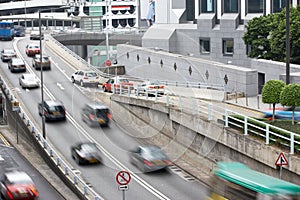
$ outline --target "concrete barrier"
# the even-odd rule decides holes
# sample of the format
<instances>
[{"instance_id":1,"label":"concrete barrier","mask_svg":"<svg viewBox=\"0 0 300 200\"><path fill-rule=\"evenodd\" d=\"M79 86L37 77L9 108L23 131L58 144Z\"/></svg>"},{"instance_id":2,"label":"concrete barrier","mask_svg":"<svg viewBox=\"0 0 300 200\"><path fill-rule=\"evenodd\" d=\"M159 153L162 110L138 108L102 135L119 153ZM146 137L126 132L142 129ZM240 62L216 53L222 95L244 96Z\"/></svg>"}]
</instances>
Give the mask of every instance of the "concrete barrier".
<instances>
[{"instance_id":1,"label":"concrete barrier","mask_svg":"<svg viewBox=\"0 0 300 200\"><path fill-rule=\"evenodd\" d=\"M285 151L275 146L267 145L260 139L242 133L229 127L225 128L224 124L209 120L205 117L182 111L179 107L167 106L163 103L157 102L117 95L111 95L111 107L114 118L119 124L128 124L135 130L130 132L134 136L145 142L149 142L157 144L167 151L176 164L179 157L204 173L209 175L215 166L216 161L239 161L246 164L251 168L275 177L279 177L279 171L275 165L276 160L281 151ZM300 157L286 153L287 158L289 162L289 166L284 168L284 174L283 178L288 181L300 184L300 170L298 167L300 164ZM200 173L193 174L197 177Z\"/></svg>"}]
</instances>

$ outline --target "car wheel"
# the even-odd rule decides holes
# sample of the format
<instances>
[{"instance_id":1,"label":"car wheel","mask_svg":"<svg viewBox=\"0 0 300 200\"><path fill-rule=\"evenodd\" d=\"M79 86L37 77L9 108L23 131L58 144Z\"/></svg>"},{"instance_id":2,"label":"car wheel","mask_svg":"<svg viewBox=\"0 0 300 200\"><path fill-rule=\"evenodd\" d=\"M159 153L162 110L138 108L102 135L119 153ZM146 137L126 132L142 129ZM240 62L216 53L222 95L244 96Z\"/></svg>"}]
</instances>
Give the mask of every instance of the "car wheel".
<instances>
[{"instance_id":1,"label":"car wheel","mask_svg":"<svg viewBox=\"0 0 300 200\"><path fill-rule=\"evenodd\" d=\"M71 77L71 82L74 83L75 83L75 81L74 77Z\"/></svg>"},{"instance_id":2,"label":"car wheel","mask_svg":"<svg viewBox=\"0 0 300 200\"><path fill-rule=\"evenodd\" d=\"M102 87L104 92L107 92L106 87L104 86Z\"/></svg>"},{"instance_id":3,"label":"car wheel","mask_svg":"<svg viewBox=\"0 0 300 200\"><path fill-rule=\"evenodd\" d=\"M75 158L76 163L79 165L81 165L82 164L78 155L76 155Z\"/></svg>"},{"instance_id":4,"label":"car wheel","mask_svg":"<svg viewBox=\"0 0 300 200\"><path fill-rule=\"evenodd\" d=\"M80 82L80 86L83 87L84 87L84 84L82 80Z\"/></svg>"}]
</instances>

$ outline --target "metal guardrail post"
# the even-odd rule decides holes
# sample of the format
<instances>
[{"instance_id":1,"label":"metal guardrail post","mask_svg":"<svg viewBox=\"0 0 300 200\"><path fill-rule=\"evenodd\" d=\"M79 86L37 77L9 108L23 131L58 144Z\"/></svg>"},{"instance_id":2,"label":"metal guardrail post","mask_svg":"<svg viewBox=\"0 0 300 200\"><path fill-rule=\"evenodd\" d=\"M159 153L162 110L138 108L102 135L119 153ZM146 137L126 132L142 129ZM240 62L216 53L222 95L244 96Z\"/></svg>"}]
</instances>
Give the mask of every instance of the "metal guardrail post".
<instances>
[{"instance_id":1,"label":"metal guardrail post","mask_svg":"<svg viewBox=\"0 0 300 200\"><path fill-rule=\"evenodd\" d=\"M266 140L265 144L268 145L269 143L269 124L267 124L266 127Z\"/></svg>"},{"instance_id":2,"label":"metal guardrail post","mask_svg":"<svg viewBox=\"0 0 300 200\"><path fill-rule=\"evenodd\" d=\"M294 154L294 133L290 133L290 154Z\"/></svg>"},{"instance_id":3,"label":"metal guardrail post","mask_svg":"<svg viewBox=\"0 0 300 200\"><path fill-rule=\"evenodd\" d=\"M182 98L183 97L179 96L179 109L182 110Z\"/></svg>"},{"instance_id":4,"label":"metal guardrail post","mask_svg":"<svg viewBox=\"0 0 300 200\"><path fill-rule=\"evenodd\" d=\"M155 94L155 103L157 103L158 99L158 93L156 89Z\"/></svg>"},{"instance_id":5,"label":"metal guardrail post","mask_svg":"<svg viewBox=\"0 0 300 200\"><path fill-rule=\"evenodd\" d=\"M192 107L193 107L192 111L192 115L194 115L198 112L198 108L197 101L196 99L192 98ZM196 111L197 111L197 112L196 113Z\"/></svg>"},{"instance_id":6,"label":"metal guardrail post","mask_svg":"<svg viewBox=\"0 0 300 200\"><path fill-rule=\"evenodd\" d=\"M248 135L248 123L247 120L248 122L248 117L246 116L244 116L244 135Z\"/></svg>"},{"instance_id":7,"label":"metal guardrail post","mask_svg":"<svg viewBox=\"0 0 300 200\"><path fill-rule=\"evenodd\" d=\"M225 110L225 127L229 127L228 124L229 124L228 121L228 112L226 108Z\"/></svg>"},{"instance_id":8,"label":"metal guardrail post","mask_svg":"<svg viewBox=\"0 0 300 200\"><path fill-rule=\"evenodd\" d=\"M119 87L120 91L119 92L121 96L122 93L122 84L120 84Z\"/></svg>"},{"instance_id":9,"label":"metal guardrail post","mask_svg":"<svg viewBox=\"0 0 300 200\"><path fill-rule=\"evenodd\" d=\"M148 100L148 89L146 89L146 95L145 93L146 97L146 100Z\"/></svg>"},{"instance_id":10,"label":"metal guardrail post","mask_svg":"<svg viewBox=\"0 0 300 200\"><path fill-rule=\"evenodd\" d=\"M210 104L208 104L208 120L212 120L212 105Z\"/></svg>"},{"instance_id":11,"label":"metal guardrail post","mask_svg":"<svg viewBox=\"0 0 300 200\"><path fill-rule=\"evenodd\" d=\"M128 88L128 97L130 97L130 92L131 94L130 90L131 92L130 87L126 87Z\"/></svg>"},{"instance_id":12,"label":"metal guardrail post","mask_svg":"<svg viewBox=\"0 0 300 200\"><path fill-rule=\"evenodd\" d=\"M166 100L166 106L169 106L170 102L170 98L169 100L170 96L169 98L169 93L167 93Z\"/></svg>"}]
</instances>

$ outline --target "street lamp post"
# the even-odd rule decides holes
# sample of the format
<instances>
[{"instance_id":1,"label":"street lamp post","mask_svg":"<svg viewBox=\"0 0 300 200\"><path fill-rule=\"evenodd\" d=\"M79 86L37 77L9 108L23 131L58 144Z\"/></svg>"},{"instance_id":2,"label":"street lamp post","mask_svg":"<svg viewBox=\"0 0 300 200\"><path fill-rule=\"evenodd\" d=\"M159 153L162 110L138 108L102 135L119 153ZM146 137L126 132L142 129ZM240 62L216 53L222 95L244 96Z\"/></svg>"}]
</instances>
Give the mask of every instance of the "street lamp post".
<instances>
[{"instance_id":1,"label":"street lamp post","mask_svg":"<svg viewBox=\"0 0 300 200\"><path fill-rule=\"evenodd\" d=\"M42 39L41 22L41 10L39 10L39 36L40 52L40 68L41 84L41 96L42 112L42 130L43 138L46 139L45 121L44 102L44 93L43 88L44 90L43 85L43 72L42 61L42 57L43 53L42 55L43 50L42 45Z\"/></svg>"},{"instance_id":2,"label":"street lamp post","mask_svg":"<svg viewBox=\"0 0 300 200\"><path fill-rule=\"evenodd\" d=\"M39 11L38 9L39 25L39 36L40 54L40 67L41 85L41 97L42 115L42 134L44 139L46 139L45 119L44 102L44 84L43 71L42 62L43 56L42 39L42 34L41 25L42 27L41 18L41 11L45 11L50 9L40 9ZM70 8L70 6L64 6L51 10L55 10L65 8ZM72 10L71 11L72 13Z\"/></svg>"},{"instance_id":3,"label":"street lamp post","mask_svg":"<svg viewBox=\"0 0 300 200\"><path fill-rule=\"evenodd\" d=\"M287 85L290 84L290 13L289 15L290 9L290 1L288 0L286 0L286 31L286 83Z\"/></svg>"}]
</instances>

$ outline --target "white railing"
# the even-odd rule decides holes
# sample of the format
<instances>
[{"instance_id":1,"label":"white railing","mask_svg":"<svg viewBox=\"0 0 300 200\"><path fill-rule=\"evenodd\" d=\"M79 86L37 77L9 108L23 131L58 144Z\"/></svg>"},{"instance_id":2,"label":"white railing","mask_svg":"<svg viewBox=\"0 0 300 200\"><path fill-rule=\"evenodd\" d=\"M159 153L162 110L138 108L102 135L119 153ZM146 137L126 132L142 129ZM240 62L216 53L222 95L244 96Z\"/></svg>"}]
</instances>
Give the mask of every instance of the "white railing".
<instances>
[{"instance_id":1,"label":"white railing","mask_svg":"<svg viewBox=\"0 0 300 200\"><path fill-rule=\"evenodd\" d=\"M54 147L46 140L45 140L40 132L35 126L34 124L26 113L22 106L19 106L19 111L17 111L19 116L22 120L23 123L27 126L30 133L34 136L38 143L49 157L51 161L55 164L56 168L60 171L60 173L66 177L70 183L72 183L75 188L87 199L102 200L103 198L92 189L90 185L85 182L79 175L75 169L75 172L72 166L71 166L56 152ZM3 90L9 98L10 101L13 102L17 101L18 102L12 92L9 88L5 81L0 76L0 81L2 85L3 89Z\"/></svg>"},{"instance_id":2,"label":"white railing","mask_svg":"<svg viewBox=\"0 0 300 200\"><path fill-rule=\"evenodd\" d=\"M265 144L268 145L273 142L282 141L279 143L285 147L289 148L290 154L294 154L295 150L295 145L300 146L300 135L290 131L274 126L254 118L248 116L223 107L216 105L211 102L191 97L177 96L172 95L168 93L164 95L160 95L156 92L151 91L151 93L148 91L137 91L139 90L132 91L128 88L121 88L117 91L112 92L119 95L125 95L132 98L143 99L147 101L153 101L156 103L161 103L166 105L164 106L170 106L178 108L178 109L194 115L201 115L209 120L213 120L217 122L222 121L225 127L237 127L243 130L243 135L254 134L265 139ZM285 133L283 135L278 132ZM295 140L296 137L299 140Z\"/></svg>"}]
</instances>

